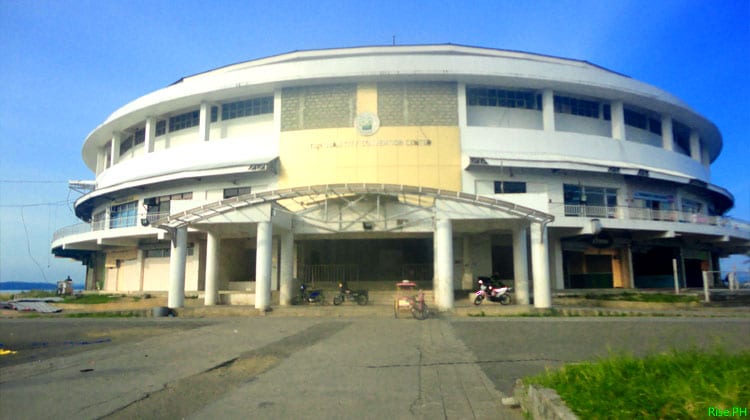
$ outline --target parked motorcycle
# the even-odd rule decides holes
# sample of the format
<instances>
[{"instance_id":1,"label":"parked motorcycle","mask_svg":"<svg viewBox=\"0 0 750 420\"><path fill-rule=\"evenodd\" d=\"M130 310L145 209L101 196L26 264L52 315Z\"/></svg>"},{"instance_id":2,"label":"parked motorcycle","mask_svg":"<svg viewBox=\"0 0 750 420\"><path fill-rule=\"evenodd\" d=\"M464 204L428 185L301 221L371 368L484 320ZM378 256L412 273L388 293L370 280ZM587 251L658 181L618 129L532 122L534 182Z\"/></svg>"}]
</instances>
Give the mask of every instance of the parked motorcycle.
<instances>
[{"instance_id":1,"label":"parked motorcycle","mask_svg":"<svg viewBox=\"0 0 750 420\"><path fill-rule=\"evenodd\" d=\"M474 304L479 305L486 299L506 305L511 302L511 297L509 293L512 289L511 287L494 285L489 281L481 279L478 280L479 290L475 292Z\"/></svg>"},{"instance_id":2,"label":"parked motorcycle","mask_svg":"<svg viewBox=\"0 0 750 420\"><path fill-rule=\"evenodd\" d=\"M363 289L357 290L353 290L349 289L346 282L340 282L339 285L339 293L333 297L333 305L339 305L347 300L351 301L355 301L359 305L365 305L368 303L369 297L368 291Z\"/></svg>"},{"instance_id":3,"label":"parked motorcycle","mask_svg":"<svg viewBox=\"0 0 750 420\"><path fill-rule=\"evenodd\" d=\"M298 305L311 303L324 304L325 298L322 289L312 289L308 290L308 286L305 284L300 284L300 294L291 298L291 305Z\"/></svg>"}]
</instances>

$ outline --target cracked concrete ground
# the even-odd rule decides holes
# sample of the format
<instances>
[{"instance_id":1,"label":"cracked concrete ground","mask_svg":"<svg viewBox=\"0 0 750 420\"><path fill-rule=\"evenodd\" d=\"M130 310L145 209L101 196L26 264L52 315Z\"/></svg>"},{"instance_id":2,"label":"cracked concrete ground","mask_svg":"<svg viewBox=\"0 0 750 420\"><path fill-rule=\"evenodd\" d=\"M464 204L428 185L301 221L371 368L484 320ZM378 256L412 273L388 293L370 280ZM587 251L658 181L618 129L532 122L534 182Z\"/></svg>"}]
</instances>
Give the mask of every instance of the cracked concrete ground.
<instances>
[{"instance_id":1,"label":"cracked concrete ground","mask_svg":"<svg viewBox=\"0 0 750 420\"><path fill-rule=\"evenodd\" d=\"M457 340L450 324L446 320L432 319L427 321L383 319L275 318L216 319L196 326L184 319L185 329L167 332L138 341L120 342L116 340L76 352L5 367L0 370L0 391L3 409L1 418L214 418L218 413L224 418L413 418L520 418L520 412L503 407L492 383L473 362L472 353ZM18 320L31 327L35 320ZM65 328L63 319L55 327ZM162 319L154 322L171 322L175 320Z\"/></svg>"},{"instance_id":2,"label":"cracked concrete ground","mask_svg":"<svg viewBox=\"0 0 750 420\"><path fill-rule=\"evenodd\" d=\"M174 319L21 319L0 321L0 344L19 353L0 359L0 419L89 418L228 418L348 418L443 419L522 418L520 412L500 405L500 392L509 394L515 379L567 362L590 360L613 351L629 351L637 355L674 348L705 347L720 344L729 350L750 349L750 323L747 318L442 318L425 320L357 317L319 318L266 316L248 318ZM34 342L48 345L35 349Z\"/></svg>"}]
</instances>

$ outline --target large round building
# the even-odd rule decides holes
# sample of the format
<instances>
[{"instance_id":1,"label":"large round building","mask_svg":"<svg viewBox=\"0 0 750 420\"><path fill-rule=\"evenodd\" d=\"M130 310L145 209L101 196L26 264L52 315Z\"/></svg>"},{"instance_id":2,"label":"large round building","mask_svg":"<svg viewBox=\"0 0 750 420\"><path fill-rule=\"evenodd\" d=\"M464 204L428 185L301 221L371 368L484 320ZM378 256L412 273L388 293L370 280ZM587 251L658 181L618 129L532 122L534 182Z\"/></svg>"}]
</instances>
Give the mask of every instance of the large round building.
<instances>
[{"instance_id":1,"label":"large round building","mask_svg":"<svg viewBox=\"0 0 750 420\"><path fill-rule=\"evenodd\" d=\"M477 276L492 274L515 284L518 302L550 307L552 289L673 287L675 271L682 287L702 286L701 271L718 269L718 257L749 250L750 225L721 215L733 206L733 195L710 181L710 166L722 149L722 136L715 125L668 92L587 62L520 52L454 45L421 45L348 48L294 52L236 64L187 77L118 108L85 139L81 155L96 179L71 185L87 191L74 203L77 216L86 223L59 230L53 239L52 253L81 260L87 267L86 288L123 292L168 291L170 308L183 306L185 293L199 293L208 305L231 302L232 291L245 291L258 309L289 302L298 281L332 285L342 280L373 286L408 279L432 290L438 309L452 308L455 290L471 289Z\"/></svg>"}]
</instances>

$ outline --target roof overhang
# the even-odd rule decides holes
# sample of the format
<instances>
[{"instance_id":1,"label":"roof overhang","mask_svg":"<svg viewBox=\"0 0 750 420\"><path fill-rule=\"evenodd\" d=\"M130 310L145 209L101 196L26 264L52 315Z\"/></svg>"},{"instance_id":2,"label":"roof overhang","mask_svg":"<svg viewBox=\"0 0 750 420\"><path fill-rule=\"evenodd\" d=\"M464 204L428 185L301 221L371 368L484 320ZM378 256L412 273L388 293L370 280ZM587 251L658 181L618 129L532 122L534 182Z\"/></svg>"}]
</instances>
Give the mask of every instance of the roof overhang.
<instances>
[{"instance_id":1,"label":"roof overhang","mask_svg":"<svg viewBox=\"0 0 750 420\"><path fill-rule=\"evenodd\" d=\"M495 210L512 217L526 220L532 223L548 224L555 219L552 215L512 203L483 196L433 188L392 184L364 184L326 184L265 191L231 198L208 204L160 219L152 223L152 226L170 231L182 227L190 226L220 215L270 203L281 206L290 213L297 213L311 206L316 206L328 196L377 195L397 196L401 202L419 206L433 208L437 200L453 202L482 209Z\"/></svg>"}]
</instances>

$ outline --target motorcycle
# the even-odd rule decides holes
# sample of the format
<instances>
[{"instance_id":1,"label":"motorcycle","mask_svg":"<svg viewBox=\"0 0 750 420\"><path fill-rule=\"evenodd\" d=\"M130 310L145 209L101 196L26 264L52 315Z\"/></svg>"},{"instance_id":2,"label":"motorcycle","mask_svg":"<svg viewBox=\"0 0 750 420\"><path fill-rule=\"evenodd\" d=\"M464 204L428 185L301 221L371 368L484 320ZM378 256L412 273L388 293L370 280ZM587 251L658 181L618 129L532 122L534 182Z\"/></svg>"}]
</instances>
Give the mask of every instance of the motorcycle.
<instances>
[{"instance_id":1,"label":"motorcycle","mask_svg":"<svg viewBox=\"0 0 750 420\"><path fill-rule=\"evenodd\" d=\"M339 305L347 300L351 301L355 301L359 305L365 305L368 303L369 297L368 291L363 289L361 290L353 290L349 289L346 282L340 282L339 285L339 293L333 297L333 305Z\"/></svg>"},{"instance_id":2,"label":"motorcycle","mask_svg":"<svg viewBox=\"0 0 750 420\"><path fill-rule=\"evenodd\" d=\"M488 299L494 302L499 302L503 305L508 305L511 301L510 291L513 289L507 286L498 286L492 285L489 281L480 279L478 282L479 286L479 290L475 292L474 305L480 305L484 299Z\"/></svg>"},{"instance_id":3,"label":"motorcycle","mask_svg":"<svg viewBox=\"0 0 750 420\"><path fill-rule=\"evenodd\" d=\"M297 305L311 303L324 304L325 298L322 289L314 289L308 290L308 286L304 284L300 284L300 294L291 298L291 305Z\"/></svg>"}]
</instances>

